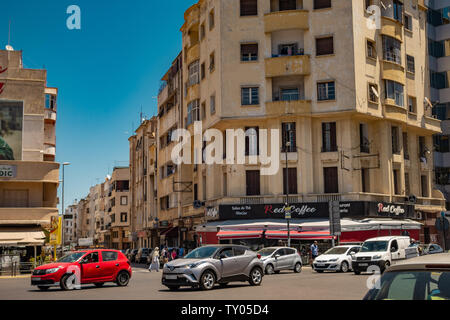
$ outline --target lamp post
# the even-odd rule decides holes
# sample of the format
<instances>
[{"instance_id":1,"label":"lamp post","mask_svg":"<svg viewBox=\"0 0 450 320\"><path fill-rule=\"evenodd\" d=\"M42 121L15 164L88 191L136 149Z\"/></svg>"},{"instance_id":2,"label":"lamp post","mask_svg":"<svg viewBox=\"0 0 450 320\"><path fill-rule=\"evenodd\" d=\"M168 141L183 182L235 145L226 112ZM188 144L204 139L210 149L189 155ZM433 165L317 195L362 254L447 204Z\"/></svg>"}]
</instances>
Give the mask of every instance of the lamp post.
<instances>
[{"instance_id":1,"label":"lamp post","mask_svg":"<svg viewBox=\"0 0 450 320\"><path fill-rule=\"evenodd\" d=\"M287 221L288 245L286 246L290 247L290 242L291 244L290 233L290 221L291 215L288 196L289 196L289 182L288 161L288 149L291 145L289 140L290 132L291 131L287 131L286 133L286 137L285 150L286 170L285 175L286 175L285 188L285 197L286 195L285 204L285 217Z\"/></svg>"},{"instance_id":2,"label":"lamp post","mask_svg":"<svg viewBox=\"0 0 450 320\"><path fill-rule=\"evenodd\" d=\"M63 173L62 178L63 176L62 183L62 218L63 224L61 228L61 236L62 250L61 250L63 255L64 251L64 244L65 246L64 238L65 234L64 231L65 227L64 212L64 189L65 177L64 172L65 166L67 166L71 164L68 162L64 162L63 165Z\"/></svg>"}]
</instances>

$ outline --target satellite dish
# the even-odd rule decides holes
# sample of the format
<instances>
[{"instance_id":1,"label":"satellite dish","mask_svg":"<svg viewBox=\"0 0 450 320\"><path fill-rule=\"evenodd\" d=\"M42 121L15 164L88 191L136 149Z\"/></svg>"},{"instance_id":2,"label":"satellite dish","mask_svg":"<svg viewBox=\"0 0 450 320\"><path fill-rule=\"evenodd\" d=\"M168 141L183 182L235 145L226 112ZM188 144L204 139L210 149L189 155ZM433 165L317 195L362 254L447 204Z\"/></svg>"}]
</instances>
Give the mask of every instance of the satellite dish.
<instances>
[{"instance_id":1,"label":"satellite dish","mask_svg":"<svg viewBox=\"0 0 450 320\"><path fill-rule=\"evenodd\" d=\"M7 46L5 47L7 51L14 51L13 47L9 45L5 45Z\"/></svg>"},{"instance_id":2,"label":"satellite dish","mask_svg":"<svg viewBox=\"0 0 450 320\"><path fill-rule=\"evenodd\" d=\"M374 89L376 88L372 86L371 89L373 93L374 93L377 98L379 98L379 95L376 89Z\"/></svg>"},{"instance_id":3,"label":"satellite dish","mask_svg":"<svg viewBox=\"0 0 450 320\"><path fill-rule=\"evenodd\" d=\"M383 2L381 0L381 4L384 10L386 10L387 9Z\"/></svg>"}]
</instances>

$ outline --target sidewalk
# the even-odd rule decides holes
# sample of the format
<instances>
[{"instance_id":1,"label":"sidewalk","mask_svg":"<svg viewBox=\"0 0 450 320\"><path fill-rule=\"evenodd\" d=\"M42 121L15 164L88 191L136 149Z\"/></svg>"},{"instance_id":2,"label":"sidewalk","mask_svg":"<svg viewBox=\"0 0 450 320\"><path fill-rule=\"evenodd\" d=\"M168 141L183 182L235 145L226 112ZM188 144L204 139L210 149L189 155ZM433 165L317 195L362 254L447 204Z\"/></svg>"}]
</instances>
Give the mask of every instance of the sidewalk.
<instances>
[{"instance_id":1,"label":"sidewalk","mask_svg":"<svg viewBox=\"0 0 450 320\"><path fill-rule=\"evenodd\" d=\"M27 278L31 277L31 273L30 275L26 275L12 276L0 276L0 279L16 279Z\"/></svg>"}]
</instances>

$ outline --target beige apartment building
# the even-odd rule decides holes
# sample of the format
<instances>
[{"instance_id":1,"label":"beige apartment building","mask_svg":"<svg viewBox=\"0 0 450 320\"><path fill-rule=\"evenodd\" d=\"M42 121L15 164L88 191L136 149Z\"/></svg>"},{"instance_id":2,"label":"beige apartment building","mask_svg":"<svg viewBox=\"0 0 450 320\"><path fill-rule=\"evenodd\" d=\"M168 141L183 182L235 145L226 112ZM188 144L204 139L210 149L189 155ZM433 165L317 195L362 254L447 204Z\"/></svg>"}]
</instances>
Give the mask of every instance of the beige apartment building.
<instances>
[{"instance_id":1,"label":"beige apartment building","mask_svg":"<svg viewBox=\"0 0 450 320\"><path fill-rule=\"evenodd\" d=\"M149 247L158 240L157 227L158 221L155 203L156 193L156 182L155 178L156 174L155 166L156 160L156 138L157 122L155 116L149 120L142 119L140 126L136 130L134 135L129 138L130 156L129 166L130 176L129 182L130 194L129 198L130 222L130 226L131 230L130 239L133 248Z\"/></svg>"},{"instance_id":2,"label":"beige apartment building","mask_svg":"<svg viewBox=\"0 0 450 320\"><path fill-rule=\"evenodd\" d=\"M307 217L317 219L317 228L328 220L331 201L338 202L341 219L353 224L371 218L378 226L378 235L406 231L412 236L423 241L423 223L436 218L436 214L445 209L445 201L441 192L434 188L432 135L441 132L440 121L433 117L429 99L429 88L426 21L427 11L424 1L410 0L361 1L343 0L204 0L195 4L185 12L185 22L182 28L182 99L172 102L169 92L170 77L164 76L167 86L159 93L158 140L158 217L173 226L185 219L201 216L194 224L198 243L232 239L232 235L222 237L216 228L221 225L238 227L245 221L264 227L269 217L283 225L285 193L289 192L289 203L294 206L293 223L300 227ZM168 156L173 145L167 146L161 141L173 126L188 128L194 140L194 121L201 121L203 129L214 128L224 132L228 129L242 129L248 132L245 145L246 165L231 164L171 166ZM274 175L261 175L262 163L250 164L249 157L259 155L258 144L253 144L262 129L279 130L280 170ZM177 182L183 182L188 193L170 192ZM349 232L341 235L342 242L356 235ZM377 5L379 16L368 11L371 5ZM199 159L202 151L200 146L193 156Z\"/></svg>"},{"instance_id":3,"label":"beige apartment building","mask_svg":"<svg viewBox=\"0 0 450 320\"><path fill-rule=\"evenodd\" d=\"M44 244L45 236L41 228L49 229L51 217L58 215L57 202L57 190L59 183L59 164L55 162L55 150L56 144L55 131L58 89L47 87L47 70L24 69L22 61L22 51L16 51L12 50L0 50L0 227L0 248L5 249L9 247L39 246Z\"/></svg>"},{"instance_id":4,"label":"beige apartment building","mask_svg":"<svg viewBox=\"0 0 450 320\"><path fill-rule=\"evenodd\" d=\"M129 167L115 167L110 180L108 213L111 223L106 227L110 230L111 242L109 247L113 249L117 249L121 250L130 248L130 215L129 192L129 188L130 172Z\"/></svg>"}]
</instances>

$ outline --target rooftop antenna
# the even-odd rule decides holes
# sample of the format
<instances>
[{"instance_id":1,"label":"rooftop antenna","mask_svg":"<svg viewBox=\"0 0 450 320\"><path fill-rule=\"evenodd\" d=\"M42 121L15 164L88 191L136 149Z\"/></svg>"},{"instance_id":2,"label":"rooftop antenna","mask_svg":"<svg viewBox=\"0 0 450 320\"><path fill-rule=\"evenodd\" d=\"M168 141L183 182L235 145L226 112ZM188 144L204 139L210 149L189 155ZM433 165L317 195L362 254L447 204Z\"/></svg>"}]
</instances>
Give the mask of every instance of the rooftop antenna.
<instances>
[{"instance_id":1,"label":"rooftop antenna","mask_svg":"<svg viewBox=\"0 0 450 320\"><path fill-rule=\"evenodd\" d=\"M9 24L8 39L8 44L6 46L6 50L8 51L12 51L14 50L12 46L10 45L11 31L11 20L9 20Z\"/></svg>"}]
</instances>

